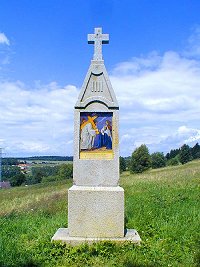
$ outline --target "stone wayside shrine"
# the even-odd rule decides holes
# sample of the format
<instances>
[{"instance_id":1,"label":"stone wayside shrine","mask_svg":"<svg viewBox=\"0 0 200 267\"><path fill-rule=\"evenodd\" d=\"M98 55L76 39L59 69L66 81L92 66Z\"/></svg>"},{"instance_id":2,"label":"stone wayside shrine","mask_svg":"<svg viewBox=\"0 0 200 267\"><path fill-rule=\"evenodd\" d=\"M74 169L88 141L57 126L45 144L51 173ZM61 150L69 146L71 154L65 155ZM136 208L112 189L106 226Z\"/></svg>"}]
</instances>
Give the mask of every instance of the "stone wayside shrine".
<instances>
[{"instance_id":1,"label":"stone wayside shrine","mask_svg":"<svg viewBox=\"0 0 200 267\"><path fill-rule=\"evenodd\" d=\"M119 109L118 103L107 73L102 56L102 44L109 44L109 34L102 34L102 28L95 28L95 34L88 34L88 44L94 44L94 55L92 60L75 107L74 116L74 165L73 180L74 184L68 191L68 228L59 228L51 240L59 240L74 245L85 242L91 243L103 240L124 241L128 240L139 244L140 238L136 230L133 229L129 230L124 228L124 189L118 185L119 181L119 146L118 125L119 119L118 115Z\"/></svg>"}]
</instances>

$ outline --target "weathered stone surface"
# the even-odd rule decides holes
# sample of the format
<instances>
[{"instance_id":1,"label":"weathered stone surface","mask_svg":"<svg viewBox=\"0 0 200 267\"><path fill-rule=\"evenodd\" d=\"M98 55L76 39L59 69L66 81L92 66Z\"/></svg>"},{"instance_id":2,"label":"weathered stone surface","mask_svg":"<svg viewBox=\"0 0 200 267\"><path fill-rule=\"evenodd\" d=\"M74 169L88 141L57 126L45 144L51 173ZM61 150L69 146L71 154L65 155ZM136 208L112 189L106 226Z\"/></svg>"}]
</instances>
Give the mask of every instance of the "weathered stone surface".
<instances>
[{"instance_id":1,"label":"weathered stone surface","mask_svg":"<svg viewBox=\"0 0 200 267\"><path fill-rule=\"evenodd\" d=\"M118 186L116 187L94 187L76 186L72 186L68 192L68 221L69 235L73 237L96 237L100 238L107 237L124 237L124 189Z\"/></svg>"},{"instance_id":2,"label":"weathered stone surface","mask_svg":"<svg viewBox=\"0 0 200 267\"><path fill-rule=\"evenodd\" d=\"M100 103L105 106L109 109L119 109L119 106L107 72L103 60L101 61L94 61L92 60L84 81L77 101L75 107L77 109L83 109L87 108L88 104L93 103L93 102Z\"/></svg>"},{"instance_id":3,"label":"weathered stone surface","mask_svg":"<svg viewBox=\"0 0 200 267\"><path fill-rule=\"evenodd\" d=\"M119 116L118 112L119 107L113 90L104 65L100 60L100 64L98 61L92 61L84 82L77 102L75 107L74 118L74 170L73 177L75 185L88 186L117 186L119 181L119 144L118 127ZM107 157L102 157L101 159L95 158L89 160L87 159L80 158L80 114L82 111L87 112L112 112L113 116L112 123L112 130L113 146L112 151L113 155L111 158ZM102 91L96 92L92 91L90 85L93 85L94 81L93 80L94 76L93 73L99 73L98 79L103 79L102 87ZM99 68L97 72L97 67Z\"/></svg>"},{"instance_id":4,"label":"weathered stone surface","mask_svg":"<svg viewBox=\"0 0 200 267\"><path fill-rule=\"evenodd\" d=\"M109 42L109 34L102 34L102 28L95 28L95 33L93 34L88 34L88 44L94 44L94 54L93 59L96 60L102 60L102 44L108 44Z\"/></svg>"},{"instance_id":5,"label":"weathered stone surface","mask_svg":"<svg viewBox=\"0 0 200 267\"><path fill-rule=\"evenodd\" d=\"M141 240L141 239L137 231L133 229L128 229L125 234L122 238L114 237L116 238L99 238L73 237L69 235L69 229L67 228L59 228L55 234L52 238L52 241L60 241L64 243L67 243L73 246L79 245L83 243L87 243L90 244L102 241L106 241L121 242L127 242L125 241L131 242L136 244L140 244Z\"/></svg>"},{"instance_id":6,"label":"weathered stone surface","mask_svg":"<svg viewBox=\"0 0 200 267\"><path fill-rule=\"evenodd\" d=\"M102 41L108 40L110 36L102 34L102 28L95 28L95 34L89 35L88 41L95 44L94 58L91 62L75 107L74 120L74 169L73 176L74 184L82 186L117 186L119 181L119 147L118 126L119 116L118 112L119 106L107 72L102 57ZM110 153L100 155L91 153L91 158L84 158L80 153L80 115L82 111L87 112L112 112L112 154Z\"/></svg>"},{"instance_id":7,"label":"weathered stone surface","mask_svg":"<svg viewBox=\"0 0 200 267\"><path fill-rule=\"evenodd\" d=\"M76 104L74 114L74 146L73 169L73 180L74 184L68 191L68 228L60 228L51 240L59 240L74 245L86 242L91 243L103 240L110 240L120 242L129 241L139 243L140 238L137 232L133 230L124 231L124 189L118 186L119 180L119 129L118 125L119 121L119 106L107 72L104 63L102 55L102 44L108 43L109 34L102 34L102 28L95 28L95 33L88 36L88 42L95 45L93 60L92 60ZM96 140L97 145L94 145Z\"/></svg>"}]
</instances>

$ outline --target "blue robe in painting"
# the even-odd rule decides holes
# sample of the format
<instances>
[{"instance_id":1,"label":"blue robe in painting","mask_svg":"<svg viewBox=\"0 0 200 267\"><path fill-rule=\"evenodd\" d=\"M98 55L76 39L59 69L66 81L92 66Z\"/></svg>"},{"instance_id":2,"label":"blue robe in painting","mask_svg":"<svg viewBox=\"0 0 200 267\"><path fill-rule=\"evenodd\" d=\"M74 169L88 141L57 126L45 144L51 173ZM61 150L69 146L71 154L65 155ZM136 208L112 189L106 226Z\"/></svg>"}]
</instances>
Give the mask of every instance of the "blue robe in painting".
<instances>
[{"instance_id":1,"label":"blue robe in painting","mask_svg":"<svg viewBox=\"0 0 200 267\"><path fill-rule=\"evenodd\" d=\"M106 147L106 149L112 149L112 140L110 136L107 135L109 134L104 133L103 135L101 132L97 135L96 136L94 142L94 146L96 149L104 147Z\"/></svg>"}]
</instances>

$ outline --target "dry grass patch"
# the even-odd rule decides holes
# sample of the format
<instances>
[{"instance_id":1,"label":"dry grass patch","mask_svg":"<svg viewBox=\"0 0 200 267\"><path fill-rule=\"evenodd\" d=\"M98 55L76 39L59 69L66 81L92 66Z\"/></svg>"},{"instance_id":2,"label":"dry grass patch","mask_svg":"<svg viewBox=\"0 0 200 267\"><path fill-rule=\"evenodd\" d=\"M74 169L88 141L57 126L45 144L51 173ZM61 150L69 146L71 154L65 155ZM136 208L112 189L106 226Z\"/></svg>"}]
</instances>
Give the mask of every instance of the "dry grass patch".
<instances>
[{"instance_id":1,"label":"dry grass patch","mask_svg":"<svg viewBox=\"0 0 200 267\"><path fill-rule=\"evenodd\" d=\"M71 183L71 181L66 184L66 181L61 183L52 183L47 187L46 185L40 184L32 186L23 187L7 189L8 190L2 190L0 197L1 205L0 216L4 216L8 215L12 213L31 212L35 210L47 208L57 201L65 199L67 204L67 195L68 189Z\"/></svg>"}]
</instances>

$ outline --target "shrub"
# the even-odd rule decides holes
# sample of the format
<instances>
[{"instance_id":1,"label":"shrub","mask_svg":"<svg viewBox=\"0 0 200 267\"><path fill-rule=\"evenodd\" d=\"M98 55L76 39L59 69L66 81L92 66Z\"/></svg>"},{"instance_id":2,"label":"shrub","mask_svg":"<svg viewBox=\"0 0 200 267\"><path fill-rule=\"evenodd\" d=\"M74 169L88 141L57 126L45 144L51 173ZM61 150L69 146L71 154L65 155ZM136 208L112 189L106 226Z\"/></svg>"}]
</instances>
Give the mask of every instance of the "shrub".
<instances>
[{"instance_id":1,"label":"shrub","mask_svg":"<svg viewBox=\"0 0 200 267\"><path fill-rule=\"evenodd\" d=\"M43 177L41 182L43 183L47 183L61 180L60 177L61 176L56 175L55 176L51 176Z\"/></svg>"},{"instance_id":2,"label":"shrub","mask_svg":"<svg viewBox=\"0 0 200 267\"><path fill-rule=\"evenodd\" d=\"M192 155L193 159L197 159L200 158L200 146L197 142L195 145L191 150Z\"/></svg>"},{"instance_id":3,"label":"shrub","mask_svg":"<svg viewBox=\"0 0 200 267\"><path fill-rule=\"evenodd\" d=\"M144 144L143 144L133 152L130 165L130 171L133 173L140 173L150 168L151 166L151 159L147 146Z\"/></svg>"},{"instance_id":4,"label":"shrub","mask_svg":"<svg viewBox=\"0 0 200 267\"><path fill-rule=\"evenodd\" d=\"M61 164L59 170L58 175L59 175L61 179L68 179L73 177L73 164L69 164L71 163L67 164Z\"/></svg>"},{"instance_id":5,"label":"shrub","mask_svg":"<svg viewBox=\"0 0 200 267\"><path fill-rule=\"evenodd\" d=\"M59 175L58 174L60 166L56 165L58 166L52 166L32 167L32 170L31 175L27 176L27 183L30 184L34 184L39 183L46 177Z\"/></svg>"},{"instance_id":6,"label":"shrub","mask_svg":"<svg viewBox=\"0 0 200 267\"><path fill-rule=\"evenodd\" d=\"M181 148L180 152L179 157L181 163L184 164L192 160L192 156L190 147L188 145L184 144Z\"/></svg>"},{"instance_id":7,"label":"shrub","mask_svg":"<svg viewBox=\"0 0 200 267\"><path fill-rule=\"evenodd\" d=\"M26 178L25 177L25 176L21 171L19 167L15 166L4 165L2 168L2 177L4 181L4 179L10 181L11 186L19 186L23 183L24 183Z\"/></svg>"},{"instance_id":8,"label":"shrub","mask_svg":"<svg viewBox=\"0 0 200 267\"><path fill-rule=\"evenodd\" d=\"M168 160L167 162L167 166L175 166L180 164L179 159L179 157L177 156L173 158Z\"/></svg>"},{"instance_id":9,"label":"shrub","mask_svg":"<svg viewBox=\"0 0 200 267\"><path fill-rule=\"evenodd\" d=\"M160 152L156 152L151 155L152 167L154 169L164 167L166 166L166 160L164 154Z\"/></svg>"},{"instance_id":10,"label":"shrub","mask_svg":"<svg viewBox=\"0 0 200 267\"><path fill-rule=\"evenodd\" d=\"M120 173L123 173L121 172L126 171L126 162L124 158L120 156Z\"/></svg>"}]
</instances>

